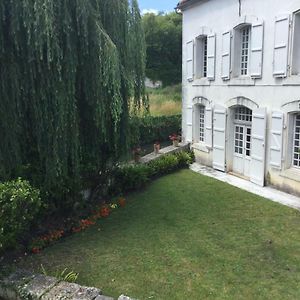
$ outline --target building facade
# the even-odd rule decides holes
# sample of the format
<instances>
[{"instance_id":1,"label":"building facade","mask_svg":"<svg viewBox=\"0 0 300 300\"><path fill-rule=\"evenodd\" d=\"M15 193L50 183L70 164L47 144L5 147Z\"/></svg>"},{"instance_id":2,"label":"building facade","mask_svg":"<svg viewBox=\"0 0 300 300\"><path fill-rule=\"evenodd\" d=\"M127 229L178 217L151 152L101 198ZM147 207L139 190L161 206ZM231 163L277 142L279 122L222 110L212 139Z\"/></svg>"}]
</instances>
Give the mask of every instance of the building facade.
<instances>
[{"instance_id":1,"label":"building facade","mask_svg":"<svg viewBox=\"0 0 300 300\"><path fill-rule=\"evenodd\" d=\"M183 141L191 143L199 162L225 172L231 172L262 186L269 184L291 193L300 195L300 0L186 0L179 3L178 7L183 17Z\"/></svg>"}]
</instances>

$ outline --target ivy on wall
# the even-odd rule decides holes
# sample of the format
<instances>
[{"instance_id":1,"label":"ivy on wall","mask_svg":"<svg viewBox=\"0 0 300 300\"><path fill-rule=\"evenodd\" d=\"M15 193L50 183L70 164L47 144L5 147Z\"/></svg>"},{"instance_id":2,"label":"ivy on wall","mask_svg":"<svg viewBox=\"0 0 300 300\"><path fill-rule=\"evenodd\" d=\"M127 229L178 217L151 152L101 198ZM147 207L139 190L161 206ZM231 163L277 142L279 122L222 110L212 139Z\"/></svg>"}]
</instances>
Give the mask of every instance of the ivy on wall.
<instances>
[{"instance_id":1,"label":"ivy on wall","mask_svg":"<svg viewBox=\"0 0 300 300\"><path fill-rule=\"evenodd\" d=\"M79 165L87 162L95 164L101 169L110 161L120 156L126 149L127 142L130 99L134 99L132 106L137 108L144 104L145 47L140 15L137 0L60 0L1 0L0 6L0 180L7 180L19 175L21 169L34 181L49 191L64 185L68 193L68 181L79 179Z\"/></svg>"}]
</instances>

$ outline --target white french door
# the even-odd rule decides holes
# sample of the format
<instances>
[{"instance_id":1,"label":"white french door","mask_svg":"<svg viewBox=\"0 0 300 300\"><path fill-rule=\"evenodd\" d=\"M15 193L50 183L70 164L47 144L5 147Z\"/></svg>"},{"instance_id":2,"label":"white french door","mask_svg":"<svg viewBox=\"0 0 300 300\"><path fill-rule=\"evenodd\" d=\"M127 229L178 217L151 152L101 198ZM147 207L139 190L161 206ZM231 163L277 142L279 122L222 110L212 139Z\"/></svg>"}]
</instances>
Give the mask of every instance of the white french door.
<instances>
[{"instance_id":1,"label":"white french door","mask_svg":"<svg viewBox=\"0 0 300 300\"><path fill-rule=\"evenodd\" d=\"M246 177L250 177L251 155L251 136L252 132L251 125L238 124L234 124L234 138L233 161L233 172L241 175Z\"/></svg>"}]
</instances>

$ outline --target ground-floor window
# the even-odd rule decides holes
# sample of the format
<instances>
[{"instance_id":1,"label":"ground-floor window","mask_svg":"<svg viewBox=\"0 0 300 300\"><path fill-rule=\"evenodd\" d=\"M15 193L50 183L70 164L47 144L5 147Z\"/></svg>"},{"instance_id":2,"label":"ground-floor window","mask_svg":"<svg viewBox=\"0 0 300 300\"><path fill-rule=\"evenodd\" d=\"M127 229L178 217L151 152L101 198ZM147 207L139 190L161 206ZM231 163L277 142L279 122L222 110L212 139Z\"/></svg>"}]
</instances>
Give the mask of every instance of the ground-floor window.
<instances>
[{"instance_id":1,"label":"ground-floor window","mask_svg":"<svg viewBox=\"0 0 300 300\"><path fill-rule=\"evenodd\" d=\"M244 154L249 157L251 156L251 129L252 115L252 111L246 107L242 106L240 106L235 108L234 114L235 120L235 153L243 155Z\"/></svg>"},{"instance_id":2,"label":"ground-floor window","mask_svg":"<svg viewBox=\"0 0 300 300\"><path fill-rule=\"evenodd\" d=\"M199 140L200 142L204 142L205 136L205 107L202 105L200 105L199 108Z\"/></svg>"},{"instance_id":3,"label":"ground-floor window","mask_svg":"<svg viewBox=\"0 0 300 300\"><path fill-rule=\"evenodd\" d=\"M300 168L300 114L298 114L297 116L296 114L294 125L293 146L293 166L296 167Z\"/></svg>"}]
</instances>

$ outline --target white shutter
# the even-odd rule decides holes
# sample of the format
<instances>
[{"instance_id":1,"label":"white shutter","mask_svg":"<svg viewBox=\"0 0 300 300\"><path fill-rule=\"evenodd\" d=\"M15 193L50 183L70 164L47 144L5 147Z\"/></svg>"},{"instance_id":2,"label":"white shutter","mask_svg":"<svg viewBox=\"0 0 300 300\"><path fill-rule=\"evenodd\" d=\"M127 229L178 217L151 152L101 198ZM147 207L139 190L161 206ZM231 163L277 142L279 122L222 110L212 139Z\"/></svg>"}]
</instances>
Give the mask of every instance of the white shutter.
<instances>
[{"instance_id":1,"label":"white shutter","mask_svg":"<svg viewBox=\"0 0 300 300\"><path fill-rule=\"evenodd\" d=\"M212 148L212 128L213 124L212 115L212 108L210 107L205 107L205 143L208 148Z\"/></svg>"},{"instance_id":2,"label":"white shutter","mask_svg":"<svg viewBox=\"0 0 300 300\"><path fill-rule=\"evenodd\" d=\"M250 178L252 182L257 184L264 187L265 181L265 153L266 131L266 122L267 116L265 108L259 108L254 110L253 109L252 132L251 159Z\"/></svg>"},{"instance_id":3,"label":"white shutter","mask_svg":"<svg viewBox=\"0 0 300 300\"><path fill-rule=\"evenodd\" d=\"M192 106L188 106L186 110L186 123L187 127L186 138L186 142L192 142L193 138L193 108Z\"/></svg>"},{"instance_id":4,"label":"white shutter","mask_svg":"<svg viewBox=\"0 0 300 300\"><path fill-rule=\"evenodd\" d=\"M288 56L289 34L289 23L290 19L289 15L285 15L280 17L276 17L275 24L275 36L273 66L273 75L276 77L286 77L287 75L288 61Z\"/></svg>"},{"instance_id":5,"label":"white shutter","mask_svg":"<svg viewBox=\"0 0 300 300\"><path fill-rule=\"evenodd\" d=\"M207 38L207 76L208 80L215 80L215 61L216 43L216 38L215 34L211 35L208 35Z\"/></svg>"},{"instance_id":6,"label":"white shutter","mask_svg":"<svg viewBox=\"0 0 300 300\"><path fill-rule=\"evenodd\" d=\"M214 110L214 119L213 134L214 138L213 153L213 168L225 172L226 168L225 163L225 157L226 135L226 108L223 107L219 105L215 105Z\"/></svg>"},{"instance_id":7,"label":"white shutter","mask_svg":"<svg viewBox=\"0 0 300 300\"><path fill-rule=\"evenodd\" d=\"M187 80L189 81L193 81L194 75L194 44L193 40L188 42L187 41L186 49L187 61L186 59L187 76Z\"/></svg>"},{"instance_id":8,"label":"white shutter","mask_svg":"<svg viewBox=\"0 0 300 300\"><path fill-rule=\"evenodd\" d=\"M231 33L232 32L228 31L224 33L223 32L222 39L222 75L221 75L223 80L229 80L230 78L230 69L231 51Z\"/></svg>"},{"instance_id":9,"label":"white shutter","mask_svg":"<svg viewBox=\"0 0 300 300\"><path fill-rule=\"evenodd\" d=\"M250 67L251 77L256 78L261 78L262 76L263 51L264 28L264 24L261 22L257 23L252 24L251 43L251 52Z\"/></svg>"},{"instance_id":10,"label":"white shutter","mask_svg":"<svg viewBox=\"0 0 300 300\"><path fill-rule=\"evenodd\" d=\"M273 112L272 115L271 135L270 150L270 165L275 168L281 169L282 165L282 156L283 134L283 124L284 120L283 113L279 112Z\"/></svg>"}]
</instances>

